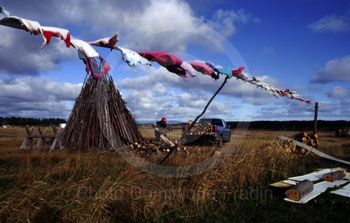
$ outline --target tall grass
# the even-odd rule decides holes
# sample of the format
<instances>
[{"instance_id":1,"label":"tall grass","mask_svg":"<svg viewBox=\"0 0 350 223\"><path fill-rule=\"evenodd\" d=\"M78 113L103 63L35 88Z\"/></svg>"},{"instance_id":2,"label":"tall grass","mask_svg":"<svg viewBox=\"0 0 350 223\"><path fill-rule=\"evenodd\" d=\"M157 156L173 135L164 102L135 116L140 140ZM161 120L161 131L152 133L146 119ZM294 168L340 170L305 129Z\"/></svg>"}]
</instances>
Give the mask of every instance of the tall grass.
<instances>
[{"instance_id":1,"label":"tall grass","mask_svg":"<svg viewBox=\"0 0 350 223\"><path fill-rule=\"evenodd\" d=\"M232 192L236 196L258 187L266 191L268 183L302 172L300 159L286 155L278 145L266 146L265 144L275 140L279 133L249 132L244 139L226 144L224 148L220 150L212 147L192 147L185 151L179 151L163 165L184 167L178 169L177 177L161 177L136 169L137 163L129 164L116 153L100 154L96 152L85 153L71 152L66 150L49 153L45 151L18 151L22 138L11 134L0 138L0 222L139 222L162 222L166 220L189 221L193 219L201 219L207 216L213 206L223 210L227 208L227 199L232 198ZM202 161L209 157L214 157L218 165L208 166L208 171L190 176L185 174L186 166ZM149 161L160 161L150 157ZM239 199L234 201L240 203ZM310 158L301 158L305 160Z\"/></svg>"}]
</instances>

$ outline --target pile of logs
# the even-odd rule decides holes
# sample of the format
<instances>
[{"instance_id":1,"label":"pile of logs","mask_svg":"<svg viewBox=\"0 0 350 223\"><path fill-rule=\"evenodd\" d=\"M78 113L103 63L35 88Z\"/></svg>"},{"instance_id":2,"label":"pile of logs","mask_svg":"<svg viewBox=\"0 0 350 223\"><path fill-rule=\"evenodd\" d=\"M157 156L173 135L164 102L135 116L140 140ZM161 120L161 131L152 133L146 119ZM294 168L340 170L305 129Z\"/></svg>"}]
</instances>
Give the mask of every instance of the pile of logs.
<instances>
[{"instance_id":1,"label":"pile of logs","mask_svg":"<svg viewBox=\"0 0 350 223\"><path fill-rule=\"evenodd\" d=\"M278 142L274 144L275 143L271 143L268 145L265 146L272 147L280 147L288 154L296 154L303 155L308 153L308 151L306 149L296 145L296 143L292 140L286 140L281 143ZM305 132L301 133L299 133L294 136L294 139L297 141L301 142L306 145L316 148L317 148L319 144L318 135L316 134L308 134Z\"/></svg>"},{"instance_id":2,"label":"pile of logs","mask_svg":"<svg viewBox=\"0 0 350 223\"><path fill-rule=\"evenodd\" d=\"M214 130L214 126L210 123L196 123L191 127L193 128L188 128L192 125L192 121L190 121L184 126L183 131L183 133L187 135L209 135L213 134Z\"/></svg>"},{"instance_id":3,"label":"pile of logs","mask_svg":"<svg viewBox=\"0 0 350 223\"><path fill-rule=\"evenodd\" d=\"M182 150L186 152L187 148L178 144L178 140L176 139L172 139L166 138L172 143L168 143L168 141L152 139L146 139L143 141L133 143L129 145L129 149L133 151L144 153L158 153L156 154L163 153L169 153L171 150L176 149L179 151Z\"/></svg>"},{"instance_id":4,"label":"pile of logs","mask_svg":"<svg viewBox=\"0 0 350 223\"><path fill-rule=\"evenodd\" d=\"M126 106L118 90L116 90L112 77L108 75L95 81L90 74L83 86L80 94L76 100L75 104L66 126L58 138L65 147L81 150L85 150L90 147L94 147L103 150L115 150L143 140L142 136L138 129L135 119Z\"/></svg>"},{"instance_id":5,"label":"pile of logs","mask_svg":"<svg viewBox=\"0 0 350 223\"><path fill-rule=\"evenodd\" d=\"M128 145L131 150L149 152L156 152L154 153L163 152L168 152L176 146L177 142L177 140L172 140L173 142L174 143L170 145L162 140L151 139L147 139L145 140L140 142L136 142L132 144Z\"/></svg>"},{"instance_id":6,"label":"pile of logs","mask_svg":"<svg viewBox=\"0 0 350 223\"><path fill-rule=\"evenodd\" d=\"M262 148L266 148L266 149L270 150L277 149L275 148L283 150L285 153L290 154L302 154L302 151L298 151L298 149L295 143L291 140L287 141L277 142L273 142L269 143L263 145Z\"/></svg>"},{"instance_id":7,"label":"pile of logs","mask_svg":"<svg viewBox=\"0 0 350 223\"><path fill-rule=\"evenodd\" d=\"M294 141L290 140L288 141L284 141L283 144L283 148L286 153L289 154L301 153L302 154L306 152L305 149L304 149L300 151L297 150L297 147Z\"/></svg>"},{"instance_id":8,"label":"pile of logs","mask_svg":"<svg viewBox=\"0 0 350 223\"><path fill-rule=\"evenodd\" d=\"M338 128L340 129L336 129L335 134L336 137L341 137L345 138L346 137L350 137L350 129L342 128Z\"/></svg>"},{"instance_id":9,"label":"pile of logs","mask_svg":"<svg viewBox=\"0 0 350 223\"><path fill-rule=\"evenodd\" d=\"M307 145L316 148L318 148L319 144L319 139L318 135L313 133L309 134L305 132L301 133L299 133L294 136L294 139Z\"/></svg>"}]
</instances>

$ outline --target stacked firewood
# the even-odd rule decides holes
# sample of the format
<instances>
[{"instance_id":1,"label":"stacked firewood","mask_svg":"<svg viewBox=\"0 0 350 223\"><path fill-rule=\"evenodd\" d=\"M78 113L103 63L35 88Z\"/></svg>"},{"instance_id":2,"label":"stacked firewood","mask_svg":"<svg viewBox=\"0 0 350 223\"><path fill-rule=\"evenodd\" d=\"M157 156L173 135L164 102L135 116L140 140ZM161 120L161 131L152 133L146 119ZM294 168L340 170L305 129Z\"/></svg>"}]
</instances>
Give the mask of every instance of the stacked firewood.
<instances>
[{"instance_id":1,"label":"stacked firewood","mask_svg":"<svg viewBox=\"0 0 350 223\"><path fill-rule=\"evenodd\" d=\"M319 144L319 139L318 135L313 133L309 134L305 132L301 132L303 133L299 133L294 136L294 139L307 145L312 147L317 148Z\"/></svg>"},{"instance_id":2,"label":"stacked firewood","mask_svg":"<svg viewBox=\"0 0 350 223\"><path fill-rule=\"evenodd\" d=\"M190 121L184 126L183 131L186 135L209 135L213 134L214 130L214 126L210 123L196 123L190 128L191 124L192 126L192 121Z\"/></svg>"},{"instance_id":3,"label":"stacked firewood","mask_svg":"<svg viewBox=\"0 0 350 223\"><path fill-rule=\"evenodd\" d=\"M299 133L294 136L294 140L298 141L304 144L312 147L317 148L319 144L318 135L316 134L308 134L305 132L301 132L303 133ZM282 146L284 150L287 154L301 154L299 155L307 154L308 152L306 149L299 146L292 140L287 140L289 141L283 141L283 145Z\"/></svg>"},{"instance_id":4,"label":"stacked firewood","mask_svg":"<svg viewBox=\"0 0 350 223\"><path fill-rule=\"evenodd\" d=\"M302 150L298 147L296 145L294 141L290 140L288 141L283 141L283 145L282 146L284 150L287 154L296 154L300 153L302 154L306 152L307 151Z\"/></svg>"},{"instance_id":5,"label":"stacked firewood","mask_svg":"<svg viewBox=\"0 0 350 223\"><path fill-rule=\"evenodd\" d=\"M302 155L307 153L307 150L296 145L296 143L292 140L284 140L286 141L274 142L268 143L263 146L263 147L268 149L272 149L276 148L281 149L286 153L289 154L296 154Z\"/></svg>"}]
</instances>

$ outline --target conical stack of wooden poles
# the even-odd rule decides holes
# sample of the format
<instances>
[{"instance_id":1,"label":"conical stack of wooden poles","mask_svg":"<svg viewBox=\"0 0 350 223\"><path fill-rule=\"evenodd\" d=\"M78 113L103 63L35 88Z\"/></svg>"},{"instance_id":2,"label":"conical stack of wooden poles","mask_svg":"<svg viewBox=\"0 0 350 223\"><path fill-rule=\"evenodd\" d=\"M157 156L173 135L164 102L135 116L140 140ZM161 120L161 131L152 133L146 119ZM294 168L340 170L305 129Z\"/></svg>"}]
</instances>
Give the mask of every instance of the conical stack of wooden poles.
<instances>
[{"instance_id":1,"label":"conical stack of wooden poles","mask_svg":"<svg viewBox=\"0 0 350 223\"><path fill-rule=\"evenodd\" d=\"M80 94L76 100L75 104L66 126L57 139L66 147L81 150L85 150L90 147L94 147L103 150L116 150L128 146L133 143L143 141L142 136L138 129L135 119L126 106L124 101L121 96L119 91L115 88L112 77L107 75L103 78L96 80L89 76L85 81Z\"/></svg>"}]
</instances>

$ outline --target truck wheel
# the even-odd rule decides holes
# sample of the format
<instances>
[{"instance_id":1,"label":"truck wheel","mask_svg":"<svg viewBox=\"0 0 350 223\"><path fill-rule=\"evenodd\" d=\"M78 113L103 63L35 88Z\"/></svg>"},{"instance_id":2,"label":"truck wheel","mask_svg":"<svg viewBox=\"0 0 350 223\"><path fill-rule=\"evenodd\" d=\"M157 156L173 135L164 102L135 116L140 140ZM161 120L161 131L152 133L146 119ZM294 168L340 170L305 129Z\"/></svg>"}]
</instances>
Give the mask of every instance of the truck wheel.
<instances>
[{"instance_id":1,"label":"truck wheel","mask_svg":"<svg viewBox=\"0 0 350 223\"><path fill-rule=\"evenodd\" d=\"M221 136L219 137L218 146L221 148L223 144L223 137Z\"/></svg>"},{"instance_id":2,"label":"truck wheel","mask_svg":"<svg viewBox=\"0 0 350 223\"><path fill-rule=\"evenodd\" d=\"M227 141L228 142L230 142L231 135L230 133Z\"/></svg>"}]
</instances>

